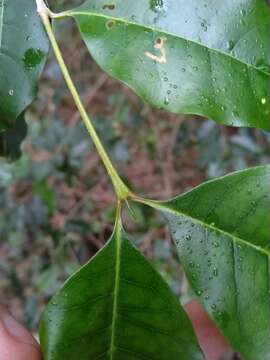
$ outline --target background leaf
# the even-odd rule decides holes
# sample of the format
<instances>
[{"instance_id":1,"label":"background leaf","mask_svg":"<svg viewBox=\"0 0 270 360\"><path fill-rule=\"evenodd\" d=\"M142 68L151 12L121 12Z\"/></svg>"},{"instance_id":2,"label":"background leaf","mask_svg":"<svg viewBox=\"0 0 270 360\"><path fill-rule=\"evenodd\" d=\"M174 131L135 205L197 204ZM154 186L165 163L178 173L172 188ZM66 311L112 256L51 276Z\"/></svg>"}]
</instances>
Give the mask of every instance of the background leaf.
<instances>
[{"instance_id":1,"label":"background leaf","mask_svg":"<svg viewBox=\"0 0 270 360\"><path fill-rule=\"evenodd\" d=\"M167 202L156 204L164 213L169 222L171 230L179 252L180 258L191 286L206 309L212 317L221 331L229 340L236 350L240 352L248 360L264 360L270 358L270 306L269 283L269 244L270 232L269 225L270 203L270 166L261 166L232 174L206 183L185 194Z\"/></svg>"},{"instance_id":2,"label":"background leaf","mask_svg":"<svg viewBox=\"0 0 270 360\"><path fill-rule=\"evenodd\" d=\"M35 0L1 0L0 3L0 99L0 130L5 129L13 125L18 117L23 111L33 100L36 94L37 84L38 79L42 70L49 47L48 41L36 10L36 4Z\"/></svg>"},{"instance_id":3,"label":"background leaf","mask_svg":"<svg viewBox=\"0 0 270 360\"><path fill-rule=\"evenodd\" d=\"M13 127L2 132L0 132L0 156L2 156L6 158L11 161L18 159L21 155L21 144L22 142L25 138L27 134L27 125L24 118L24 113L17 118L15 123Z\"/></svg>"},{"instance_id":4,"label":"background leaf","mask_svg":"<svg viewBox=\"0 0 270 360\"><path fill-rule=\"evenodd\" d=\"M40 328L40 336L45 360L73 360L79 358L80 360L109 359L139 360L143 359L202 360L203 356L198 346L190 323L176 296L171 291L165 282L127 238L119 223L111 239L105 247L87 264L66 282L63 288L53 298L42 317Z\"/></svg>"},{"instance_id":5,"label":"background leaf","mask_svg":"<svg viewBox=\"0 0 270 360\"><path fill-rule=\"evenodd\" d=\"M198 114L228 125L257 127L270 130L270 9L264 0L227 0L222 2L194 0L187 2L183 0L139 0L135 3L131 0L120 1L90 0L68 14L76 19L86 44L93 57L104 70L127 84L146 101L155 106L177 113Z\"/></svg>"}]
</instances>

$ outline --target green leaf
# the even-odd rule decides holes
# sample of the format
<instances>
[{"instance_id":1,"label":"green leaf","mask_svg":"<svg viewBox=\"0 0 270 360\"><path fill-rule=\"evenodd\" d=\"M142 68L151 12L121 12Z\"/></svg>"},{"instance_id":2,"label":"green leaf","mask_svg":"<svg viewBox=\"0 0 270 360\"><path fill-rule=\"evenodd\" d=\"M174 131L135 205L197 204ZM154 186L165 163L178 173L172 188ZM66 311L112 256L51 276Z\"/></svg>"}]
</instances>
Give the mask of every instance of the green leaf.
<instances>
[{"instance_id":1,"label":"green leaf","mask_svg":"<svg viewBox=\"0 0 270 360\"><path fill-rule=\"evenodd\" d=\"M187 1L181 0L111 0L89 0L77 8L66 13L69 16L73 16L76 20L86 44L93 57L106 72L127 84L147 102L155 106L177 113L196 114L208 117L222 124L270 129L270 10L265 0L226 0L221 2L210 0L203 1L199 0Z\"/></svg>"},{"instance_id":2,"label":"green leaf","mask_svg":"<svg viewBox=\"0 0 270 360\"><path fill-rule=\"evenodd\" d=\"M23 111L33 100L36 95L37 82L43 68L46 56L49 48L49 44L42 25L36 11L36 4L35 0L0 0L0 100L0 130L13 126L17 118Z\"/></svg>"},{"instance_id":3,"label":"green leaf","mask_svg":"<svg viewBox=\"0 0 270 360\"><path fill-rule=\"evenodd\" d=\"M123 231L121 225L117 224L113 235L108 243L94 258L67 281L64 286L54 297L43 314L40 327L40 338L45 360L94 360L99 359L114 360L169 360L202 360L203 356L197 343L190 323L178 300L161 277L152 267L148 261L136 250Z\"/></svg>"},{"instance_id":4,"label":"green leaf","mask_svg":"<svg viewBox=\"0 0 270 360\"><path fill-rule=\"evenodd\" d=\"M200 300L219 328L236 350L240 352L247 360L263 360L270 359L270 285L269 281L270 265L269 259L270 251L270 166L261 166L238 172L201 185L193 190L170 201L162 203L155 203L155 207L163 211L169 223L183 265L190 284Z\"/></svg>"},{"instance_id":5,"label":"green leaf","mask_svg":"<svg viewBox=\"0 0 270 360\"><path fill-rule=\"evenodd\" d=\"M11 161L17 160L21 155L21 144L25 138L27 134L27 125L24 118L24 113L17 118L17 119L13 127L6 130L0 133L0 157L4 157Z\"/></svg>"}]
</instances>

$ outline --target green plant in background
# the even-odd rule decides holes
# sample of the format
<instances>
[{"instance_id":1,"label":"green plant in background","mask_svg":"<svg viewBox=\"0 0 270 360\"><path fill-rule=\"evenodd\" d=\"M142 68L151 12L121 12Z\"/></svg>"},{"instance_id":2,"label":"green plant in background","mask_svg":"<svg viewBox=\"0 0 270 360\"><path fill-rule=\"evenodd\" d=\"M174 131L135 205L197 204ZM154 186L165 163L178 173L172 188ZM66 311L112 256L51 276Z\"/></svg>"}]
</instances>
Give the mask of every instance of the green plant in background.
<instances>
[{"instance_id":1,"label":"green plant in background","mask_svg":"<svg viewBox=\"0 0 270 360\"><path fill-rule=\"evenodd\" d=\"M66 82L88 131L112 181L117 199L115 227L112 237L94 258L70 278L53 298L44 312L40 325L40 337L45 360L79 359L203 359L203 355L198 345L190 323L178 301L164 281L129 240L121 224L121 209L132 202L140 203L160 211L168 221L179 255L191 288L228 341L248 360L270 360L269 254L270 166L261 166L234 173L204 184L172 200L161 202L145 199L129 190L112 164L82 103L68 71L51 27L51 19L74 18L91 55L106 72L129 85L145 102L172 112L203 115L225 125L253 127L270 130L270 9L264 0L228 0L222 3L210 1L157 1L141 0L136 3L130 0L118 1L90 0L74 10L53 14L41 0L37 0L38 11L46 32L43 31L34 0L1 0L0 5L0 126L4 131L0 136L2 154L12 158L18 153L18 140L22 139L25 131L21 115L34 97L38 79L48 52L48 36ZM36 191L48 194L48 187L40 186ZM17 31L10 31L13 25ZM53 207L53 199L48 207Z\"/></svg>"}]
</instances>

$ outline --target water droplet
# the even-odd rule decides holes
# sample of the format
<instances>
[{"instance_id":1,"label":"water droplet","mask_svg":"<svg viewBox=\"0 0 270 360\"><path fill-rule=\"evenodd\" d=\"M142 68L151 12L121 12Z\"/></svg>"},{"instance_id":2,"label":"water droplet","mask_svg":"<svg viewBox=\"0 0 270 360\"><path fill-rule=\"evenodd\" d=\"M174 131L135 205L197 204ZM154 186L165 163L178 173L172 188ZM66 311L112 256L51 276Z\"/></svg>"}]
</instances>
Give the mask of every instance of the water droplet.
<instances>
[{"instance_id":1,"label":"water droplet","mask_svg":"<svg viewBox=\"0 0 270 360\"><path fill-rule=\"evenodd\" d=\"M240 15L243 16L247 15L246 14L246 10L245 9L241 9L240 11Z\"/></svg>"},{"instance_id":2,"label":"water droplet","mask_svg":"<svg viewBox=\"0 0 270 360\"><path fill-rule=\"evenodd\" d=\"M164 104L166 105L170 105L168 104L170 103L168 98L166 97L164 100Z\"/></svg>"},{"instance_id":3,"label":"water droplet","mask_svg":"<svg viewBox=\"0 0 270 360\"><path fill-rule=\"evenodd\" d=\"M267 101L266 98L263 97L261 100L261 102L264 106L265 105Z\"/></svg>"},{"instance_id":4,"label":"water droplet","mask_svg":"<svg viewBox=\"0 0 270 360\"><path fill-rule=\"evenodd\" d=\"M235 44L234 41L230 40L229 40L226 45L227 45L227 49L230 51L234 48Z\"/></svg>"},{"instance_id":5,"label":"water droplet","mask_svg":"<svg viewBox=\"0 0 270 360\"><path fill-rule=\"evenodd\" d=\"M150 6L151 10L155 11L159 11L163 9L164 3L164 1L162 0L150 0Z\"/></svg>"},{"instance_id":6,"label":"water droplet","mask_svg":"<svg viewBox=\"0 0 270 360\"><path fill-rule=\"evenodd\" d=\"M13 96L14 92L14 90L12 89L9 90L9 95L12 96Z\"/></svg>"}]
</instances>

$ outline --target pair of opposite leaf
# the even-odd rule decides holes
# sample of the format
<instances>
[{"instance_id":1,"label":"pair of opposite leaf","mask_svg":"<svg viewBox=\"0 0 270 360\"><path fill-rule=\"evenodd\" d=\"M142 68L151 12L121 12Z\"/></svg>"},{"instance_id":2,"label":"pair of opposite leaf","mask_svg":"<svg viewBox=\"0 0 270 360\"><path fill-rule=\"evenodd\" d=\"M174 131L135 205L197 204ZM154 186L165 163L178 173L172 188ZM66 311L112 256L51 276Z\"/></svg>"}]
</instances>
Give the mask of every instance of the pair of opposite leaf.
<instances>
[{"instance_id":1,"label":"pair of opposite leaf","mask_svg":"<svg viewBox=\"0 0 270 360\"><path fill-rule=\"evenodd\" d=\"M264 129L270 129L270 64L269 53L270 11L265 0L226 0L221 3L213 0L201 1L167 0L111 1L91 0L76 9L67 12L66 16L74 17L90 52L101 67L110 74L126 83L146 101L156 106L178 113L190 113L202 115L227 125L258 127ZM222 332L236 349L248 360L270 360L270 318L268 273L269 209L269 167L258 167L204 185L170 202L150 204L163 211L171 226L181 259L190 283L199 298ZM118 223L111 241L92 261L70 279L48 307L41 323L41 339L46 360L74 359L80 355L80 359L199 359L203 358L187 318L168 288L143 257L130 244ZM17 118L33 99L38 79L48 51L48 42L37 15L34 0L2 0L0 6L0 127L12 126Z\"/></svg>"},{"instance_id":2,"label":"pair of opposite leaf","mask_svg":"<svg viewBox=\"0 0 270 360\"><path fill-rule=\"evenodd\" d=\"M220 330L234 348L242 354L246 360L270 360L270 305L269 264L270 166L262 166L238 172L204 184L185 194L166 202L146 202L163 213L169 224L183 266L191 287ZM43 315L40 327L40 338L46 360L73 360L78 357L82 360L109 359L124 360L191 360L204 359L197 343L191 326L179 302L162 279L143 256L136 250L123 231L120 221L118 218L114 232L109 242L92 260L68 280L61 290L54 296Z\"/></svg>"}]
</instances>

